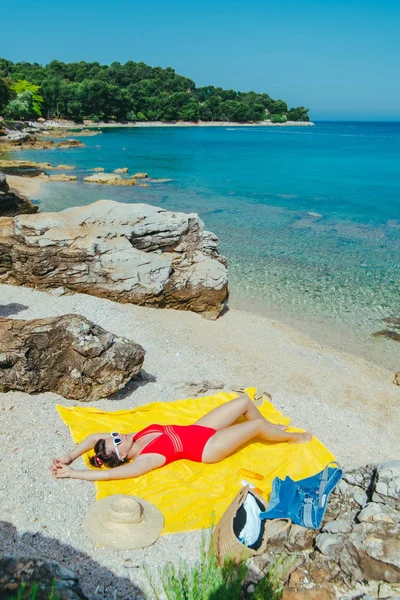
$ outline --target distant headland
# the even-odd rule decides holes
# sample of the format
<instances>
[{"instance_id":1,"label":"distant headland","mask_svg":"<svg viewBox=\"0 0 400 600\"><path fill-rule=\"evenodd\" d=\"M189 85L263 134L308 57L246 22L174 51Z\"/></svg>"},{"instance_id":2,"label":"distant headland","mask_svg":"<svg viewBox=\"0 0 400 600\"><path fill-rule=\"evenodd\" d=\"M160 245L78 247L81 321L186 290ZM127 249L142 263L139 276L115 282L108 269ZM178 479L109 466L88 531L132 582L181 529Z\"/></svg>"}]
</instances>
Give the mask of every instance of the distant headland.
<instances>
[{"instance_id":1,"label":"distant headland","mask_svg":"<svg viewBox=\"0 0 400 600\"><path fill-rule=\"evenodd\" d=\"M244 124L283 125L311 124L307 108L302 107L289 108L285 101L272 99L267 93L243 92L211 86L196 87L194 80L178 74L171 68L152 67L141 62L128 61L124 65L114 61L110 66L84 62L66 63L55 60L44 66L37 63L22 62L16 63L0 58L0 115L7 119L24 120L41 118L58 120L63 119L79 123L89 122L94 125L117 123L121 125L128 123L153 126L170 124L191 125L201 124L214 125Z\"/></svg>"}]
</instances>

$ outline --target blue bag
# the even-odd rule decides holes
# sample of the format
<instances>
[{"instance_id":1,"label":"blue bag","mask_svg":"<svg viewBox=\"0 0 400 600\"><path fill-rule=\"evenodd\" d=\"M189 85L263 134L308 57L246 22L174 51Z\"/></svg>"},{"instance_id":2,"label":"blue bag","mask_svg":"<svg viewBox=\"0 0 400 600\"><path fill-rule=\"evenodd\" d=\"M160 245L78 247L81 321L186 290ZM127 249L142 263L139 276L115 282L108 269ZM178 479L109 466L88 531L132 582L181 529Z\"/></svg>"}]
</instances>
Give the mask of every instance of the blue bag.
<instances>
[{"instance_id":1,"label":"blue bag","mask_svg":"<svg viewBox=\"0 0 400 600\"><path fill-rule=\"evenodd\" d=\"M331 462L320 472L313 476L297 481L292 480L288 475L283 481L277 477L273 480L271 496L265 512L261 514L261 518L273 519L280 518L290 518L296 524L311 529L320 529L327 506L329 496L342 477L343 472L338 462Z\"/></svg>"}]
</instances>

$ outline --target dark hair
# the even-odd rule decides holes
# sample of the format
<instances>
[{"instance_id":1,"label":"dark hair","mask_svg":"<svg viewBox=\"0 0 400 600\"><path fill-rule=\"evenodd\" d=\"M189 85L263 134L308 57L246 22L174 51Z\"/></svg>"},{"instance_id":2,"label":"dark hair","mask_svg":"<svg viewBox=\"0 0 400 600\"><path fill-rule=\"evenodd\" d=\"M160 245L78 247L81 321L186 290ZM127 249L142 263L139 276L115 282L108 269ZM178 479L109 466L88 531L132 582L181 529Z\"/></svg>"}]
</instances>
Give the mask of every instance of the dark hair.
<instances>
[{"instance_id":1,"label":"dark hair","mask_svg":"<svg viewBox=\"0 0 400 600\"><path fill-rule=\"evenodd\" d=\"M104 439L99 439L96 443L94 447L95 455L90 457L89 461L92 466L99 468L104 464L106 466L110 468L116 467L124 463L124 461L119 459L114 450L109 456L106 452L106 447Z\"/></svg>"}]
</instances>

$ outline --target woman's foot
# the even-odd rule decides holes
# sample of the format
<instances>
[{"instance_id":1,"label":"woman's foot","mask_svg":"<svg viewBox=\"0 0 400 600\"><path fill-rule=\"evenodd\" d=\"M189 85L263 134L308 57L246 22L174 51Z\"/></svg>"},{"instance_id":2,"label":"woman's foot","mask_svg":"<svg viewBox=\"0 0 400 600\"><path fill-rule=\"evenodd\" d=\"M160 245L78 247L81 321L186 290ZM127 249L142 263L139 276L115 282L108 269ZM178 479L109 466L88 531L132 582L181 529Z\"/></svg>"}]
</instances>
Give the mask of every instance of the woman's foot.
<instances>
[{"instance_id":1,"label":"woman's foot","mask_svg":"<svg viewBox=\"0 0 400 600\"><path fill-rule=\"evenodd\" d=\"M312 440L313 435L309 432L305 432L299 433L295 432L293 433L292 434L293 438L288 442L291 443L306 443Z\"/></svg>"},{"instance_id":2,"label":"woman's foot","mask_svg":"<svg viewBox=\"0 0 400 600\"><path fill-rule=\"evenodd\" d=\"M275 426L276 427L284 431L288 429L288 426L284 424L274 424Z\"/></svg>"}]
</instances>

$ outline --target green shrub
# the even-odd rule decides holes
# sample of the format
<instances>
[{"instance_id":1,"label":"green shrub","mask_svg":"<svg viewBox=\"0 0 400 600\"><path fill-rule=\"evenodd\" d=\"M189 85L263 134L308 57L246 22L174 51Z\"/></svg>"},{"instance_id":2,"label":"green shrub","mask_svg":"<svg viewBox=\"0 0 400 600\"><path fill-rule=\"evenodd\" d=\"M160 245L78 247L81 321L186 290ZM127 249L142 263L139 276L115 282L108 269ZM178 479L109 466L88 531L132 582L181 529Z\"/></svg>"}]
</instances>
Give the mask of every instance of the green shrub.
<instances>
[{"instance_id":1,"label":"green shrub","mask_svg":"<svg viewBox=\"0 0 400 600\"><path fill-rule=\"evenodd\" d=\"M286 114L272 114L270 115L269 116L269 120L270 119L272 123L283 123L287 121L287 118Z\"/></svg>"},{"instance_id":2,"label":"green shrub","mask_svg":"<svg viewBox=\"0 0 400 600\"><path fill-rule=\"evenodd\" d=\"M194 566L190 566L187 561L181 560L178 568L169 563L158 571L159 585L168 600L280 600L284 592L272 573L267 573L255 587L254 591L249 594L246 590L245 580L248 574L248 566L244 561L237 564L232 560L226 560L223 566L219 564L214 552L208 547L203 536L200 561L196 562ZM161 596L146 566L145 570L153 596L152 600L161 600Z\"/></svg>"},{"instance_id":3,"label":"green shrub","mask_svg":"<svg viewBox=\"0 0 400 600\"><path fill-rule=\"evenodd\" d=\"M59 594L55 592L55 581L48 595L44 597L39 584L33 583L31 586L23 583L19 586L15 592L16 596L9 596L8 600L35 600L42 599L46 598L46 600L60 600Z\"/></svg>"}]
</instances>

